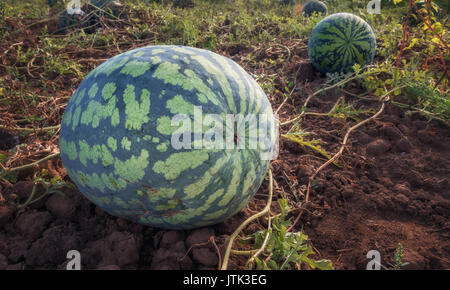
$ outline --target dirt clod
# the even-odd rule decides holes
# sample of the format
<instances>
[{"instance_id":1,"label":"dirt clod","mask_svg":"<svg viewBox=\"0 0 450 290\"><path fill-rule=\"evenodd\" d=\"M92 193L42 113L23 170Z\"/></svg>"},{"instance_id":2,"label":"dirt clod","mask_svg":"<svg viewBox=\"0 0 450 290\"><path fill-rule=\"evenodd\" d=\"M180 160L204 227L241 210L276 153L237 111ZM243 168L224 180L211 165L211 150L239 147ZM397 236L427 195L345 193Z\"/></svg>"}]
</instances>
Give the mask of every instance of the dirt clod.
<instances>
[{"instance_id":1,"label":"dirt clod","mask_svg":"<svg viewBox=\"0 0 450 290\"><path fill-rule=\"evenodd\" d=\"M73 236L68 232L73 231L73 228L61 226L57 226L49 229L44 232L43 237L34 242L26 254L26 260L27 265L39 267L54 263L58 264L63 263L66 259L66 255L68 251L79 248L79 239L77 236Z\"/></svg>"},{"instance_id":2,"label":"dirt clod","mask_svg":"<svg viewBox=\"0 0 450 290\"><path fill-rule=\"evenodd\" d=\"M191 269L193 266L193 262L189 256L185 255L187 250L185 246L183 241L179 241L170 248L169 249L159 248L155 253L151 265L151 269L158 270L174 270Z\"/></svg>"},{"instance_id":3,"label":"dirt clod","mask_svg":"<svg viewBox=\"0 0 450 290\"><path fill-rule=\"evenodd\" d=\"M309 60L306 60L299 63L297 68L297 80L301 83L303 83L307 81L313 81L316 77L316 72L312 64Z\"/></svg>"},{"instance_id":4,"label":"dirt clod","mask_svg":"<svg viewBox=\"0 0 450 290\"><path fill-rule=\"evenodd\" d=\"M199 244L205 243L209 241L211 236L214 236L214 230L210 228L203 228L192 231L191 234L187 237L186 241L186 245L188 248L194 245Z\"/></svg>"},{"instance_id":5,"label":"dirt clod","mask_svg":"<svg viewBox=\"0 0 450 290\"><path fill-rule=\"evenodd\" d=\"M47 212L27 211L29 212L25 212L19 216L15 224L17 229L26 236L31 239L35 239L39 237L46 227L51 220L51 215Z\"/></svg>"},{"instance_id":6,"label":"dirt clod","mask_svg":"<svg viewBox=\"0 0 450 290\"><path fill-rule=\"evenodd\" d=\"M217 254L212 251L208 248L194 248L192 251L193 260L196 262L201 264L207 267L217 266L218 262L218 259Z\"/></svg>"},{"instance_id":7,"label":"dirt clod","mask_svg":"<svg viewBox=\"0 0 450 290\"><path fill-rule=\"evenodd\" d=\"M159 244L159 246L165 248L169 248L173 246L176 242L182 240L184 235L183 234L181 231L168 231L164 233Z\"/></svg>"},{"instance_id":8,"label":"dirt clod","mask_svg":"<svg viewBox=\"0 0 450 290\"><path fill-rule=\"evenodd\" d=\"M45 203L46 207L54 216L62 218L71 218L74 213L76 208L71 200L65 197L58 194L54 194Z\"/></svg>"},{"instance_id":9,"label":"dirt clod","mask_svg":"<svg viewBox=\"0 0 450 290\"><path fill-rule=\"evenodd\" d=\"M14 209L12 205L5 205L0 204L0 228L11 220L12 217L14 212Z\"/></svg>"},{"instance_id":10,"label":"dirt clod","mask_svg":"<svg viewBox=\"0 0 450 290\"><path fill-rule=\"evenodd\" d=\"M0 255L0 270L4 270L6 269L8 265L8 261L7 257L1 254Z\"/></svg>"},{"instance_id":11,"label":"dirt clod","mask_svg":"<svg viewBox=\"0 0 450 290\"><path fill-rule=\"evenodd\" d=\"M117 265L106 265L104 266L100 266L95 269L99 270L120 270L120 267Z\"/></svg>"},{"instance_id":12,"label":"dirt clod","mask_svg":"<svg viewBox=\"0 0 450 290\"><path fill-rule=\"evenodd\" d=\"M8 258L12 263L17 263L26 256L29 246L27 242L25 241L21 241L19 240L14 243L10 244L8 248L9 253Z\"/></svg>"},{"instance_id":13,"label":"dirt clod","mask_svg":"<svg viewBox=\"0 0 450 290\"><path fill-rule=\"evenodd\" d=\"M388 151L390 148L391 147L389 143L385 140L381 139L378 139L374 141L367 145L367 153L373 155L377 156L382 154Z\"/></svg>"}]
</instances>

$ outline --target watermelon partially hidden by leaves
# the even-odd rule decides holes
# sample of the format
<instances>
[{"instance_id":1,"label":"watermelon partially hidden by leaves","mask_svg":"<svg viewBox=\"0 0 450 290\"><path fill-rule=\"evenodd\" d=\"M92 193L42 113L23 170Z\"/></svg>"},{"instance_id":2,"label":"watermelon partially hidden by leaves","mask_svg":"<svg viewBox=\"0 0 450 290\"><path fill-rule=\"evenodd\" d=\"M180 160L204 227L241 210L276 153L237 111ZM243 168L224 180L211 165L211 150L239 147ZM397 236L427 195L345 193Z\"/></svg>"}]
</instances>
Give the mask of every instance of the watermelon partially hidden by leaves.
<instances>
[{"instance_id":1,"label":"watermelon partially hidden by leaves","mask_svg":"<svg viewBox=\"0 0 450 290\"><path fill-rule=\"evenodd\" d=\"M53 7L57 4L57 0L49 0L47 1L49 6L52 7Z\"/></svg>"},{"instance_id":2,"label":"watermelon partially hidden by leaves","mask_svg":"<svg viewBox=\"0 0 450 290\"><path fill-rule=\"evenodd\" d=\"M283 4L288 5L294 4L295 2L295 0L277 0Z\"/></svg>"},{"instance_id":3,"label":"watermelon partially hidden by leaves","mask_svg":"<svg viewBox=\"0 0 450 290\"><path fill-rule=\"evenodd\" d=\"M316 14L320 14L325 15L329 12L328 11L326 4L320 1L314 1L316 0L308 2L304 5L302 10L305 15L309 17L315 13Z\"/></svg>"},{"instance_id":4,"label":"watermelon partially hidden by leaves","mask_svg":"<svg viewBox=\"0 0 450 290\"><path fill-rule=\"evenodd\" d=\"M92 5L96 7L101 8L105 7L107 5L120 5L120 3L116 1L112 0L91 0L90 3Z\"/></svg>"},{"instance_id":5,"label":"watermelon partially hidden by leaves","mask_svg":"<svg viewBox=\"0 0 450 290\"><path fill-rule=\"evenodd\" d=\"M149 46L120 54L101 64L85 78L69 101L62 122L59 142L62 161L71 179L88 199L110 214L154 226L176 229L194 228L218 223L240 211L249 201L258 189L267 171L270 159L263 156L274 149L274 126L272 109L267 97L254 79L232 60L205 50L180 46ZM224 122L227 114L234 116L260 115L267 117L255 127L251 122ZM246 145L255 135L251 132L258 134L260 140L254 149ZM186 146L176 148L173 142L184 141ZM220 128L220 123L224 129L211 137L211 131ZM219 145L226 141L231 147L212 146L217 141ZM207 118L212 118L214 126L207 126ZM185 135L174 137L179 132L190 132ZM184 127L184 121L189 121L188 125Z\"/></svg>"},{"instance_id":6,"label":"watermelon partially hidden by leaves","mask_svg":"<svg viewBox=\"0 0 450 290\"><path fill-rule=\"evenodd\" d=\"M312 62L316 69L323 73L344 73L351 72L354 65L359 64L362 66L369 64L374 58L376 50L376 39L372 29L367 22L355 15L348 13L337 13L328 16L321 20L312 31L308 45L308 54Z\"/></svg>"},{"instance_id":7,"label":"watermelon partially hidden by leaves","mask_svg":"<svg viewBox=\"0 0 450 290\"><path fill-rule=\"evenodd\" d=\"M442 19L442 15L443 13L441 8L436 4L432 2L430 3L424 1L420 1L415 3L416 4L412 6L412 11L409 20L410 24L417 25L417 24L422 22L422 18L426 20L431 20L431 22Z\"/></svg>"},{"instance_id":8,"label":"watermelon partially hidden by leaves","mask_svg":"<svg viewBox=\"0 0 450 290\"><path fill-rule=\"evenodd\" d=\"M73 29L83 29L87 33L93 33L100 25L100 21L101 17L110 18L117 17L118 12L118 8L122 6L119 2L112 0L92 0L81 7L81 13L77 14L69 14L66 8L60 15L58 19L58 26L59 32L65 33Z\"/></svg>"}]
</instances>

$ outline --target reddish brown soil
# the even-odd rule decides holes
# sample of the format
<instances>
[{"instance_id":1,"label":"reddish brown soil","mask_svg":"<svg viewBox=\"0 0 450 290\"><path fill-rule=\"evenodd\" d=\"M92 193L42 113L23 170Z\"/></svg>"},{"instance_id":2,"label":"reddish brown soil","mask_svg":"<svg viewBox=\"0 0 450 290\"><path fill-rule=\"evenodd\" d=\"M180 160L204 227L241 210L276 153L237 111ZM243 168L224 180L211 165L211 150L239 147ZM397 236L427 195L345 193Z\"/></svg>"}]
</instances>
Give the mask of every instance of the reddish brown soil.
<instances>
[{"instance_id":1,"label":"reddish brown soil","mask_svg":"<svg viewBox=\"0 0 450 290\"><path fill-rule=\"evenodd\" d=\"M329 167L319 173L315 189L312 194L312 206L302 217L302 226L323 258L331 258L337 269L365 269L367 262L365 256L368 251L373 249L381 251L383 265L392 262L392 257L398 242L404 246L404 260L410 263L405 269L450 269L449 217L450 213L449 189L450 163L449 130L434 123L427 123L419 118L405 117L405 113L388 104L386 111L375 121L359 129L352 136L342 159L345 163L345 168ZM285 143L283 152L289 162L285 173L296 176L300 186L307 184L309 174L321 164L312 158L303 156L307 152L298 152L295 145ZM338 123L333 124L335 133L329 131L330 120L313 118L305 123L324 140L337 144L334 134L342 138L345 127Z\"/></svg>"},{"instance_id":2,"label":"reddish brown soil","mask_svg":"<svg viewBox=\"0 0 450 290\"><path fill-rule=\"evenodd\" d=\"M404 248L404 261L411 263L405 269L450 269L449 219L450 209L449 177L450 173L450 129L435 122L428 122L418 115L410 115L388 103L384 112L375 120L359 128L352 133L340 161L342 168L331 165L319 173L311 193L311 202L294 230L305 230L318 253L317 257L331 259L336 269L365 269L367 262L366 253L372 249L381 251L383 265L390 263L397 244L401 243ZM189 231L169 231L141 225L108 215L86 199L76 190L64 189L65 196L52 195L20 211L16 205L23 204L31 193L33 171L20 171L18 183L0 188L4 200L0 200L0 269L64 269L67 262L66 253L70 250L80 250L82 269L216 269L219 263L216 246L209 240L212 235L222 254L225 239L243 220L265 206L269 185L266 180L248 207L236 216L217 226ZM291 204L295 205L293 190L304 191L309 177L324 161L314 152L282 138L279 158L272 163L275 180L274 201L284 192L288 193ZM286 46L300 48L291 50L292 56L284 71L281 65L269 72L297 76L299 90L279 113L282 121L296 116L307 95L325 81L308 64L304 44L288 42ZM302 129L312 133L311 137L323 140L322 147L332 154L337 151L347 130L355 121L306 115L302 123ZM243 58L253 49L245 46L226 46L223 51L254 74L269 73L261 66L252 67ZM328 112L343 93L330 91L312 99L308 107L310 111ZM352 102L356 108L372 108L377 111L381 104L346 96L347 101ZM81 57L107 58L114 53L110 51L84 50ZM244 268L245 257L232 256L229 269ZM65 176L59 159L43 166L53 170L59 168L59 174ZM283 94L269 96L275 110L281 104ZM276 58L276 53L269 48L256 59ZM262 227L256 222L247 227L245 234L251 234ZM6 147L16 143L15 137L8 137L8 141L0 145ZM361 93L356 83L346 87L354 93ZM283 90L285 84L275 83L278 89ZM70 79L62 79L60 83L71 83ZM71 95L69 86L65 95ZM38 187L37 197L43 189Z\"/></svg>"},{"instance_id":3,"label":"reddish brown soil","mask_svg":"<svg viewBox=\"0 0 450 290\"><path fill-rule=\"evenodd\" d=\"M386 111L375 121L362 127L353 134L341 160L344 168L328 167L319 174L312 195L312 203L297 226L297 230L303 228L310 238L320 257L331 259L337 269L364 269L367 262L365 255L371 248L381 251L384 265L392 261L392 256L398 242L403 244L405 256L404 261L410 262L409 269L450 269L449 216L450 210L449 191L450 161L450 131L436 123L428 123L417 117L408 117L400 110L388 104ZM5 201L0 206L0 269L22 269L63 268L66 262L66 252L75 248L81 252L83 268L120 269L148 268L153 269L208 269L218 267L218 258L215 247L208 242L212 234L223 251L223 240L251 213L248 209L222 224L213 227L189 231L167 231L144 226L113 217L103 212L87 200L77 190L65 190L66 196L54 195L30 206L27 210L17 210L16 205L24 202L31 191L32 185L30 181L20 181L4 192ZM312 171L323 163L309 151L305 151L296 144L282 141L279 159L273 163L277 190L289 191L285 176L299 188L306 185ZM324 141L326 149L332 151L336 149L346 129L345 123L323 117L307 117L303 126L313 132ZM333 105L337 95L330 94L316 99L310 106L326 110ZM267 192L266 181L249 207L253 210L264 205ZM230 267L242 268L242 259L232 258ZM250 227L245 231L250 234L255 228Z\"/></svg>"}]
</instances>

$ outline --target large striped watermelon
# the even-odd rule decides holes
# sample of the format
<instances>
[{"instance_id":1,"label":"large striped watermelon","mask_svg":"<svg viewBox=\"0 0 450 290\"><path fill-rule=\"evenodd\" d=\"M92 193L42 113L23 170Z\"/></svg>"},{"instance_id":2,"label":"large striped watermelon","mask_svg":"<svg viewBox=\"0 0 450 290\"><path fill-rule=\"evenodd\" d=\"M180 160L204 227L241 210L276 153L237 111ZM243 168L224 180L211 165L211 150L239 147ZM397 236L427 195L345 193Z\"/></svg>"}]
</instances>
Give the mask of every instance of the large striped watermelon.
<instances>
[{"instance_id":1,"label":"large striped watermelon","mask_svg":"<svg viewBox=\"0 0 450 290\"><path fill-rule=\"evenodd\" d=\"M354 64L367 65L373 60L376 50L376 39L371 27L364 20L357 16L349 13L337 13L328 16L321 20L312 31L308 45L308 54L314 66L322 73L351 72Z\"/></svg>"},{"instance_id":2,"label":"large striped watermelon","mask_svg":"<svg viewBox=\"0 0 450 290\"><path fill-rule=\"evenodd\" d=\"M62 160L69 176L85 196L101 208L113 215L160 227L176 229L194 228L218 223L241 210L258 189L268 168L269 161L260 154L273 150L273 116L271 106L266 96L254 79L232 60L205 50L180 46L148 46L117 55L96 68L85 78L69 101L62 122L59 142ZM231 140L232 148L204 147L194 137L211 130L205 123L208 116L224 126L224 132L210 138L211 144L215 141ZM236 115L264 114L268 118L257 125L249 122L231 123L222 122L227 114ZM190 149L177 149L173 146L175 133L187 132L193 127L194 133L185 135L192 139L185 144L196 145ZM196 121L186 126L173 122L172 118L181 113ZM260 141L257 147L244 146L240 150L232 143L238 143L242 146L255 136L252 132L257 133ZM202 126L198 116L206 118Z\"/></svg>"},{"instance_id":3,"label":"large striped watermelon","mask_svg":"<svg viewBox=\"0 0 450 290\"><path fill-rule=\"evenodd\" d=\"M313 15L313 13L325 15L329 12L328 11L326 4L320 1L319 1L313 0L315 1L310 1L306 3L303 7L302 11L305 15L309 17L309 16Z\"/></svg>"}]
</instances>

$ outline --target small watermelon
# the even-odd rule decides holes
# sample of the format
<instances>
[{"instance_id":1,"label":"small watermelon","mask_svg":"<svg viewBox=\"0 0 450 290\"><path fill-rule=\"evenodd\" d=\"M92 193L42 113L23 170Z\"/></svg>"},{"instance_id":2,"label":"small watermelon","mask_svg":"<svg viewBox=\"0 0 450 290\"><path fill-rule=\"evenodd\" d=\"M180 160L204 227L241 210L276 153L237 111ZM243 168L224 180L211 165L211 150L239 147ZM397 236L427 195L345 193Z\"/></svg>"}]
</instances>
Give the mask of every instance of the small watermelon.
<instances>
[{"instance_id":1,"label":"small watermelon","mask_svg":"<svg viewBox=\"0 0 450 290\"><path fill-rule=\"evenodd\" d=\"M312 62L316 69L323 73L351 72L354 64L367 65L373 60L376 50L376 39L372 29L367 22L355 15L348 13L336 13L326 17L319 22L313 30L309 39L308 48L308 54Z\"/></svg>"},{"instance_id":2,"label":"small watermelon","mask_svg":"<svg viewBox=\"0 0 450 290\"><path fill-rule=\"evenodd\" d=\"M122 6L119 2L112 0L91 0L90 3L85 5L81 8L82 12L81 14L69 14L67 10L64 10L60 15L58 19L58 27L60 32L65 33L69 30L78 28L79 29L84 28L85 33L91 33L95 32L95 28L99 26L100 17L104 15L104 10L108 13L105 15L109 17L116 14L116 9Z\"/></svg>"},{"instance_id":3,"label":"small watermelon","mask_svg":"<svg viewBox=\"0 0 450 290\"><path fill-rule=\"evenodd\" d=\"M430 15L430 11L432 14L431 16L438 20L442 19L442 15L443 13L441 8L436 4L432 2L430 3L424 1L420 1L416 3L415 2L415 7L413 4L412 12L409 20L410 24L415 25L422 22L422 20L420 17L418 12L420 12L420 15L425 19L429 19ZM417 12L416 5L418 9L418 11ZM433 18L432 21L434 21Z\"/></svg>"},{"instance_id":4,"label":"small watermelon","mask_svg":"<svg viewBox=\"0 0 450 290\"><path fill-rule=\"evenodd\" d=\"M216 224L240 211L249 201L258 189L267 171L270 157L265 159L262 154L271 153L274 145L274 126L272 109L267 97L254 79L232 60L205 50L181 46L148 46L120 54L108 60L89 73L69 100L62 121L59 142L62 160L68 174L79 189L88 199L110 214L157 227L176 229L186 229ZM211 117L222 125L226 133L210 138L220 142L225 140L241 144L249 143L251 132L258 134L260 139L257 147L205 147L194 137L211 130L205 123L200 123L198 116ZM221 123L228 113L235 116L262 115L268 117L255 127L249 122ZM192 128L195 133L188 133L187 146L177 149L173 145L175 133ZM187 117L195 121L185 127L173 122L175 115ZM231 132L239 132L236 136Z\"/></svg>"},{"instance_id":5,"label":"small watermelon","mask_svg":"<svg viewBox=\"0 0 450 290\"><path fill-rule=\"evenodd\" d=\"M78 14L69 14L66 9L59 15L58 20L58 31L64 33L66 33L68 30L77 28L81 28L82 21L83 17L85 14L84 13Z\"/></svg>"},{"instance_id":6,"label":"small watermelon","mask_svg":"<svg viewBox=\"0 0 450 290\"><path fill-rule=\"evenodd\" d=\"M193 0L173 0L172 3L173 7L182 8L189 8L194 7L195 4Z\"/></svg>"},{"instance_id":7,"label":"small watermelon","mask_svg":"<svg viewBox=\"0 0 450 290\"><path fill-rule=\"evenodd\" d=\"M49 0L47 1L49 6L52 7L53 7L57 4L57 0Z\"/></svg>"},{"instance_id":8,"label":"small watermelon","mask_svg":"<svg viewBox=\"0 0 450 290\"><path fill-rule=\"evenodd\" d=\"M90 3L92 5L96 7L101 8L105 7L107 5L121 5L117 2L112 0L91 0Z\"/></svg>"},{"instance_id":9,"label":"small watermelon","mask_svg":"<svg viewBox=\"0 0 450 290\"><path fill-rule=\"evenodd\" d=\"M116 1L110 0L91 0L90 3L95 6L100 8L107 4ZM50 7L54 7L57 4L58 0L48 0L48 4ZM62 3L64 3L64 1L59 1ZM81 1L80 2L81 4Z\"/></svg>"},{"instance_id":10,"label":"small watermelon","mask_svg":"<svg viewBox=\"0 0 450 290\"><path fill-rule=\"evenodd\" d=\"M320 1L310 1L303 6L302 12L308 17L312 15L313 13L325 15L329 12L328 11L326 4Z\"/></svg>"}]
</instances>

